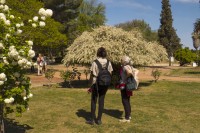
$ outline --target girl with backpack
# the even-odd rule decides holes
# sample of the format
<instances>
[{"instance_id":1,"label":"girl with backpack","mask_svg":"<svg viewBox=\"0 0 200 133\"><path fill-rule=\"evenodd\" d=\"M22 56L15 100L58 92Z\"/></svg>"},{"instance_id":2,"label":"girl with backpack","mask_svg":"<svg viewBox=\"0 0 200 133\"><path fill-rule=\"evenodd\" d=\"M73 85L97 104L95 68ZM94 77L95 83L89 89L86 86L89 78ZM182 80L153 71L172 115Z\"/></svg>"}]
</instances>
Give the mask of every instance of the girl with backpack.
<instances>
[{"instance_id":1,"label":"girl with backpack","mask_svg":"<svg viewBox=\"0 0 200 133\"><path fill-rule=\"evenodd\" d=\"M111 63L106 58L107 54L105 48L101 47L100 47L97 52L97 58L92 64L91 69L90 67L91 73L90 78L92 81L92 86L89 90L90 93L91 91L91 120L86 121L87 124L91 124L92 125L95 123L99 125L103 123L102 122L101 120L104 107L104 101L106 93L108 89L109 85L111 81L111 74L113 70ZM98 101L98 113L97 118L95 114L96 108L97 99Z\"/></svg>"},{"instance_id":2,"label":"girl with backpack","mask_svg":"<svg viewBox=\"0 0 200 133\"><path fill-rule=\"evenodd\" d=\"M127 90L127 86L126 88L128 78L132 76L135 78L137 85L138 87L139 82L137 77L139 70L138 70L134 68L130 65L131 63L130 58L128 56L124 56L123 58L122 56L121 62L121 66L122 66L120 70L120 82L119 86L121 93L122 104L123 104L125 114L125 118L120 120L120 122L130 122L131 118L131 111L130 96L132 96L132 91Z\"/></svg>"}]
</instances>

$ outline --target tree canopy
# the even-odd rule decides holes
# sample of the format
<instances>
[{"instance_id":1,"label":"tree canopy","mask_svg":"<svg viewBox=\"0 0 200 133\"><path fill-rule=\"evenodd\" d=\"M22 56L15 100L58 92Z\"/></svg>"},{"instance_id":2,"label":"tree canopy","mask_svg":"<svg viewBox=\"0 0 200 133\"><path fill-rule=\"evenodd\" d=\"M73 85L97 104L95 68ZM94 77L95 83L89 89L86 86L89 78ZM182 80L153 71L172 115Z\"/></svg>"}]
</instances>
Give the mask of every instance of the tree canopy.
<instances>
[{"instance_id":1,"label":"tree canopy","mask_svg":"<svg viewBox=\"0 0 200 133\"><path fill-rule=\"evenodd\" d=\"M64 33L67 35L68 39L68 44L71 44L74 40L76 38L80 35L82 34L82 32L91 30L92 28L97 27L104 24L106 20L105 13L105 6L101 3L98 2L98 0L51 0L42 0L47 8L50 8L55 12L53 18L54 16L54 19L60 22L64 25L65 29Z\"/></svg>"},{"instance_id":2,"label":"tree canopy","mask_svg":"<svg viewBox=\"0 0 200 133\"><path fill-rule=\"evenodd\" d=\"M96 53L98 48L102 46L106 48L108 55L109 60L113 63L115 64L119 64L121 60L121 57L125 55L129 56L132 60L134 65L146 65L153 64L153 63L161 61L167 58L167 54L165 49L160 45L156 42L146 42L143 38L140 31L136 31L138 30L128 32L123 30L120 28L113 27L107 26L100 26L99 28L95 28L92 32L85 32L75 40L73 44L69 47L67 49L67 53L64 59L63 58L63 63L68 65L77 63L80 64L90 64L96 57Z\"/></svg>"},{"instance_id":3,"label":"tree canopy","mask_svg":"<svg viewBox=\"0 0 200 133\"><path fill-rule=\"evenodd\" d=\"M116 25L116 27L122 28L123 29L127 31L135 30L135 28L139 29L141 32L143 36L146 41L157 41L158 37L157 33L156 31L152 31L150 26L143 20L132 20L132 21L121 23Z\"/></svg>"},{"instance_id":4,"label":"tree canopy","mask_svg":"<svg viewBox=\"0 0 200 133\"><path fill-rule=\"evenodd\" d=\"M37 52L35 53L39 53L39 52L52 54L53 53L57 53L63 49L63 47L66 47L67 41L67 36L61 33L64 28L63 27L60 23L55 21L54 19L48 18L42 18L47 22L44 22L48 24L44 24L47 26L42 27L39 29L33 29L31 25L23 27L23 31L22 36L24 36L24 39L29 38L33 40L34 42L33 49ZM43 3L40 2L36 0L28 0L24 1L18 0L12 1L14 0L7 0L7 4L12 8L11 13L14 15L19 16L25 24L31 22L31 23L34 22L33 17L39 17L34 15L37 14L39 9L43 7ZM40 25L35 25L38 26Z\"/></svg>"}]
</instances>

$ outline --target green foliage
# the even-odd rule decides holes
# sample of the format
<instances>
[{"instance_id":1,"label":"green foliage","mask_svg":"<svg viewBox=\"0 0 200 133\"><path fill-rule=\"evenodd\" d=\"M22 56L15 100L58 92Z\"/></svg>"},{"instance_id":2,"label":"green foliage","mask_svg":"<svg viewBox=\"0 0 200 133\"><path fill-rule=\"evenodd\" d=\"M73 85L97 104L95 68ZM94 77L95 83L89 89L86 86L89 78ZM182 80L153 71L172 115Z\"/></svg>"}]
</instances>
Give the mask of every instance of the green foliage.
<instances>
[{"instance_id":1,"label":"green foliage","mask_svg":"<svg viewBox=\"0 0 200 133\"><path fill-rule=\"evenodd\" d=\"M151 77L152 75L154 79L154 82L157 82L158 81L161 74L161 71L158 69L153 69L151 73Z\"/></svg>"},{"instance_id":2,"label":"green foliage","mask_svg":"<svg viewBox=\"0 0 200 133\"><path fill-rule=\"evenodd\" d=\"M77 21L77 19L79 15L80 11L79 10L80 5L81 5L83 0L43 0L45 5L45 7L52 9L54 12L53 18L57 21L61 23L64 27L64 29L63 33L65 33L68 38L67 42L65 43L70 44L71 44L76 37L82 33L83 32L78 30L79 25Z\"/></svg>"},{"instance_id":3,"label":"green foliage","mask_svg":"<svg viewBox=\"0 0 200 133\"><path fill-rule=\"evenodd\" d=\"M68 87L66 86L73 88L72 84L71 83L72 81L76 79L77 78L80 82L81 74L78 70L77 68L73 67L72 68L73 70L72 71L68 70L64 71L60 71L60 75L64 81L64 85L63 83L64 87Z\"/></svg>"},{"instance_id":4,"label":"green foliage","mask_svg":"<svg viewBox=\"0 0 200 133\"><path fill-rule=\"evenodd\" d=\"M171 8L169 1L170 0L162 0L162 7L160 23L161 23L160 27L158 31L158 37L159 43L165 47L167 51L168 55L168 57L169 57L173 56L176 50L180 48L181 48L180 40L181 39L177 36L176 31L173 27L173 22Z\"/></svg>"},{"instance_id":5,"label":"green foliage","mask_svg":"<svg viewBox=\"0 0 200 133\"><path fill-rule=\"evenodd\" d=\"M121 28L127 31L135 30L136 28L140 30L143 36L146 41L156 41L158 40L158 36L156 31L152 31L150 26L143 20L134 20L127 22L118 24L115 26Z\"/></svg>"},{"instance_id":6,"label":"green foliage","mask_svg":"<svg viewBox=\"0 0 200 133\"><path fill-rule=\"evenodd\" d=\"M97 27L104 24L106 20L105 13L105 8L104 4L100 3L96 0L51 0L43 0L47 8L52 8L50 9L54 10L54 19L60 22L64 25L65 29L64 33L67 35L68 39L68 44L72 44L75 39L85 31L89 31L93 28Z\"/></svg>"},{"instance_id":7,"label":"green foliage","mask_svg":"<svg viewBox=\"0 0 200 133\"><path fill-rule=\"evenodd\" d=\"M190 50L190 49L186 47L187 48L183 48L176 51L175 55L175 59L179 61L181 67L182 65L183 67L183 65L191 63L191 62L196 60L197 58L196 59L196 54Z\"/></svg>"},{"instance_id":8,"label":"green foliage","mask_svg":"<svg viewBox=\"0 0 200 133\"><path fill-rule=\"evenodd\" d=\"M51 69L47 69L47 71L45 73L45 79L46 77L49 81L50 82L51 82L54 76L55 72L55 70Z\"/></svg>"},{"instance_id":9,"label":"green foliage","mask_svg":"<svg viewBox=\"0 0 200 133\"><path fill-rule=\"evenodd\" d=\"M60 77L64 80L65 84L68 80L70 80L71 75L71 71L67 70L65 71L60 71Z\"/></svg>"},{"instance_id":10,"label":"green foliage","mask_svg":"<svg viewBox=\"0 0 200 133\"><path fill-rule=\"evenodd\" d=\"M33 40L34 41L34 45L33 48L36 52L37 53L42 53L46 55L52 56L52 55L56 56L57 53L63 52L63 48L66 47L67 42L67 38L66 35L62 34L63 30L64 30L64 26L58 22L50 18L47 18L46 21L46 26L42 28L38 29L34 29L31 25L27 25L22 28L23 31L22 35L24 40L28 38ZM36 0L27 0L22 2L21 0L14 0L16 1L11 0L7 0L7 4L12 8L12 14L15 15L20 16L20 17L25 24L27 24L29 21L31 19L37 14L39 9L43 7L43 3L39 2Z\"/></svg>"}]
</instances>

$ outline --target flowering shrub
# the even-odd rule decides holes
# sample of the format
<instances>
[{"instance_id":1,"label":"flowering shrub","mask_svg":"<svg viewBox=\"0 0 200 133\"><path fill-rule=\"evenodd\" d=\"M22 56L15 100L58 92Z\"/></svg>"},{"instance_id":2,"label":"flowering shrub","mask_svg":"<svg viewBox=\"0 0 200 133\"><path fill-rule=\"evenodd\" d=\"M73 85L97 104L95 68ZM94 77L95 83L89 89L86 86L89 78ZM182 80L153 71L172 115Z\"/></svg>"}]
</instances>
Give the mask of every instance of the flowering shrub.
<instances>
[{"instance_id":1,"label":"flowering shrub","mask_svg":"<svg viewBox=\"0 0 200 133\"><path fill-rule=\"evenodd\" d=\"M167 54L165 48L157 43L158 42L147 42L143 39L142 35L138 30L134 31L128 32L118 28L107 26L102 26L96 29L95 29L91 32L84 32L81 36L76 39L72 45L68 48L67 49L67 53L63 61L66 65L75 63L84 64L90 64L96 57L96 53L98 48L102 46L106 48L109 60L113 63L115 64L119 64L122 56L127 55L132 59L134 65L147 65L167 59Z\"/></svg>"},{"instance_id":2,"label":"flowering shrub","mask_svg":"<svg viewBox=\"0 0 200 133\"><path fill-rule=\"evenodd\" d=\"M25 24L22 21L20 17L17 17L11 14L11 11L7 5L5 5L5 0L0 0L0 28L1 32L0 37L0 105L5 113L16 111L17 114L21 114L28 106L28 100L34 95L30 91L30 84L31 86L30 78L25 76L25 69L30 68L32 64L31 60L35 55L34 49L32 51L33 41L31 40L24 40L21 34L23 32L22 28ZM53 13L50 9L44 10L46 9L42 8L38 12L40 16L36 16L26 24L31 24L33 28L46 26L44 21L46 17L51 17ZM14 104L16 106L10 106ZM1 114L1 118L2 116L4 114Z\"/></svg>"}]
</instances>

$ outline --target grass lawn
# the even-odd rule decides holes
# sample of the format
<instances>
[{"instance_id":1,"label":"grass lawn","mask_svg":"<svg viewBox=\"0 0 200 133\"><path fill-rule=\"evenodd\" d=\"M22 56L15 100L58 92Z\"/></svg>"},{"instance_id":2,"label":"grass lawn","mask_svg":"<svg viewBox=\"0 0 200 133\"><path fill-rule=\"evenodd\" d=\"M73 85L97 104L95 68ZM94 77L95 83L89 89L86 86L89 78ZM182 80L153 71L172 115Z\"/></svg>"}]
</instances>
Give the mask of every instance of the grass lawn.
<instances>
[{"instance_id":1,"label":"grass lawn","mask_svg":"<svg viewBox=\"0 0 200 133\"><path fill-rule=\"evenodd\" d=\"M184 68L183 70L183 68L172 70L168 76L176 76L187 77L191 77L200 78L200 67L195 67L193 68Z\"/></svg>"},{"instance_id":2,"label":"grass lawn","mask_svg":"<svg viewBox=\"0 0 200 133\"><path fill-rule=\"evenodd\" d=\"M92 126L85 124L86 119L90 117L90 94L87 94L86 89L80 89L52 88L43 87L39 88L32 88L33 97L30 101L30 110L24 113L22 117L14 117L14 114L10 114L8 117L6 129L8 133L80 133L144 133L200 133L200 113L199 115L200 107L200 83L193 83L160 81L152 84L147 81L140 83L140 89L134 92L134 96L131 97L132 113L132 119L131 123L120 123L119 118L124 115L123 113L123 109L119 90L109 90L106 96L105 103L105 108L102 120L103 124L99 126L97 125Z\"/></svg>"}]
</instances>

